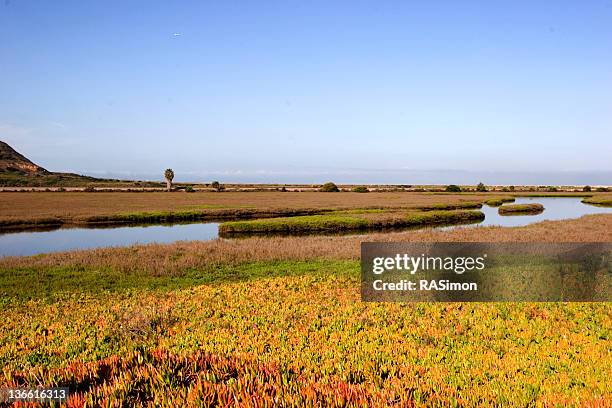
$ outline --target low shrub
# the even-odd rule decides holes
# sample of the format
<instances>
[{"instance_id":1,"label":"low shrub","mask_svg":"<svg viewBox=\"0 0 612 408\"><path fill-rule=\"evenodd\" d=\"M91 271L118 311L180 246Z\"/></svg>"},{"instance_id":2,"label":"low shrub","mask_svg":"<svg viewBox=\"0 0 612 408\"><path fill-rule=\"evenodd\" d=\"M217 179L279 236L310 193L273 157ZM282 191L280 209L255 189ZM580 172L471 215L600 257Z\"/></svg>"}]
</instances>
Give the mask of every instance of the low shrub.
<instances>
[{"instance_id":1,"label":"low shrub","mask_svg":"<svg viewBox=\"0 0 612 408\"><path fill-rule=\"evenodd\" d=\"M357 186L352 189L353 192L361 193L365 193L369 192L369 189L367 187L363 186Z\"/></svg>"},{"instance_id":2,"label":"low shrub","mask_svg":"<svg viewBox=\"0 0 612 408\"><path fill-rule=\"evenodd\" d=\"M332 182L326 182L319 190L319 191L324 192L338 192L340 191L336 184L335 184Z\"/></svg>"},{"instance_id":3,"label":"low shrub","mask_svg":"<svg viewBox=\"0 0 612 408\"><path fill-rule=\"evenodd\" d=\"M213 181L211 184L211 187L215 189L218 192L223 191L225 188L225 186L224 186L217 181Z\"/></svg>"},{"instance_id":4,"label":"low shrub","mask_svg":"<svg viewBox=\"0 0 612 408\"><path fill-rule=\"evenodd\" d=\"M457 185L447 185L445 189L446 192L460 192L462 191L460 187Z\"/></svg>"}]
</instances>

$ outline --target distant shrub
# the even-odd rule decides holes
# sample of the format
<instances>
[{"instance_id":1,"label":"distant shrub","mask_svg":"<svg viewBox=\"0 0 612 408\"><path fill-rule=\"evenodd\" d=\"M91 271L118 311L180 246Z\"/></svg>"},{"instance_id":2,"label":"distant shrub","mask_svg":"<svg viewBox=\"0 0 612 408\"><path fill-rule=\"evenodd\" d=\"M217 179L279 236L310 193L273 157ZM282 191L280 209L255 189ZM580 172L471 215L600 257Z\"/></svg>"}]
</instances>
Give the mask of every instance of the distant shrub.
<instances>
[{"instance_id":1,"label":"distant shrub","mask_svg":"<svg viewBox=\"0 0 612 408\"><path fill-rule=\"evenodd\" d=\"M504 192L508 192L510 191L509 188L505 187L502 187L501 191Z\"/></svg>"},{"instance_id":2,"label":"distant shrub","mask_svg":"<svg viewBox=\"0 0 612 408\"><path fill-rule=\"evenodd\" d=\"M509 191L515 191L515 186L511 185L510 187L509 185Z\"/></svg>"},{"instance_id":3,"label":"distant shrub","mask_svg":"<svg viewBox=\"0 0 612 408\"><path fill-rule=\"evenodd\" d=\"M485 185L481 182L477 185L476 190L476 191L481 192L487 192L487 189Z\"/></svg>"},{"instance_id":4,"label":"distant shrub","mask_svg":"<svg viewBox=\"0 0 612 408\"><path fill-rule=\"evenodd\" d=\"M340 191L336 184L335 184L332 182L326 182L319 190L319 191L324 192L338 192Z\"/></svg>"},{"instance_id":5,"label":"distant shrub","mask_svg":"<svg viewBox=\"0 0 612 408\"><path fill-rule=\"evenodd\" d=\"M217 192L222 191L226 188L224 186L217 181L213 181L211 184L211 187L215 189Z\"/></svg>"},{"instance_id":6,"label":"distant shrub","mask_svg":"<svg viewBox=\"0 0 612 408\"><path fill-rule=\"evenodd\" d=\"M447 185L445 189L446 192L460 192L462 191L460 187L457 185Z\"/></svg>"},{"instance_id":7,"label":"distant shrub","mask_svg":"<svg viewBox=\"0 0 612 408\"><path fill-rule=\"evenodd\" d=\"M67 190L65 188L61 187L56 191L60 192L64 192Z\"/></svg>"},{"instance_id":8,"label":"distant shrub","mask_svg":"<svg viewBox=\"0 0 612 408\"><path fill-rule=\"evenodd\" d=\"M282 187L281 187L280 191L283 192L287 192L287 190L285 186L284 186Z\"/></svg>"},{"instance_id":9,"label":"distant shrub","mask_svg":"<svg viewBox=\"0 0 612 408\"><path fill-rule=\"evenodd\" d=\"M592 190L592 189L589 185L585 185L582 190L584 192L591 192Z\"/></svg>"},{"instance_id":10,"label":"distant shrub","mask_svg":"<svg viewBox=\"0 0 612 408\"><path fill-rule=\"evenodd\" d=\"M367 187L363 186L357 186L352 189L353 192L361 193L365 193L369 192L369 189Z\"/></svg>"},{"instance_id":11,"label":"distant shrub","mask_svg":"<svg viewBox=\"0 0 612 408\"><path fill-rule=\"evenodd\" d=\"M185 192L192 193L190 192L195 192L195 189L191 186L186 186L185 188Z\"/></svg>"},{"instance_id":12,"label":"distant shrub","mask_svg":"<svg viewBox=\"0 0 612 408\"><path fill-rule=\"evenodd\" d=\"M558 190L557 188L553 186L549 186L547 189L548 192L557 192Z\"/></svg>"},{"instance_id":13,"label":"distant shrub","mask_svg":"<svg viewBox=\"0 0 612 408\"><path fill-rule=\"evenodd\" d=\"M83 189L84 192L94 192L97 190L94 187L90 186L87 187Z\"/></svg>"},{"instance_id":14,"label":"distant shrub","mask_svg":"<svg viewBox=\"0 0 612 408\"><path fill-rule=\"evenodd\" d=\"M608 188L603 187L599 187L595 190L598 192L608 192Z\"/></svg>"}]
</instances>

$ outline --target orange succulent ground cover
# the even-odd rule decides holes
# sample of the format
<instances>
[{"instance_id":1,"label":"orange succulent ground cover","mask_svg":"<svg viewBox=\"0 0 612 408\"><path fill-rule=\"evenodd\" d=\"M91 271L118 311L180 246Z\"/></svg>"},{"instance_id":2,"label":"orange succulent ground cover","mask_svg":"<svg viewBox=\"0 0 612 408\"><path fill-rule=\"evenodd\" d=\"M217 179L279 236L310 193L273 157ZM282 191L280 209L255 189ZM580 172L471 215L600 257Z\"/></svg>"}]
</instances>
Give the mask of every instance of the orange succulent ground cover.
<instances>
[{"instance_id":1,"label":"orange succulent ground cover","mask_svg":"<svg viewBox=\"0 0 612 408\"><path fill-rule=\"evenodd\" d=\"M2 386L68 386L72 390L68 406L424 406L609 406L612 400L609 383L611 371L612 306L608 303L418 303L414 304L362 303L359 292L359 242L366 240L451 241L611 241L612 216L598 215L570 221L547 222L519 228L482 228L448 231L423 231L350 237L260 238L105 249L0 260L0 358Z\"/></svg>"}]
</instances>

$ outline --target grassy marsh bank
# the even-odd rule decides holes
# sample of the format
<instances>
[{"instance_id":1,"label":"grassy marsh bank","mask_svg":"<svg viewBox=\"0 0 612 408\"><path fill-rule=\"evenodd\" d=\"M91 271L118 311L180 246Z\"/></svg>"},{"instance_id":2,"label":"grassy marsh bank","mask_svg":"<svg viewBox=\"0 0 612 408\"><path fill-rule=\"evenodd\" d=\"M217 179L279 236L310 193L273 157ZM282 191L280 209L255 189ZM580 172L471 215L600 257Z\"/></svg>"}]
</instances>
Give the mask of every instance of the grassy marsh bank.
<instances>
[{"instance_id":1,"label":"grassy marsh bank","mask_svg":"<svg viewBox=\"0 0 612 408\"><path fill-rule=\"evenodd\" d=\"M498 213L501 215L514 215L537 214L544 212L544 207L542 204L534 203L530 203L528 204L524 204L504 205L498 208Z\"/></svg>"},{"instance_id":2,"label":"grassy marsh bank","mask_svg":"<svg viewBox=\"0 0 612 408\"><path fill-rule=\"evenodd\" d=\"M290 209L262 210L246 208L240 209L195 210L179 211L141 212L89 217L82 221L87 225L102 224L128 224L170 222L207 220L214 221L228 219L234 219L267 218L283 216L291 217L298 216L313 215L333 211L330 209Z\"/></svg>"},{"instance_id":3,"label":"grassy marsh bank","mask_svg":"<svg viewBox=\"0 0 612 408\"><path fill-rule=\"evenodd\" d=\"M606 207L612 207L612 196L610 195L602 195L598 196L588 197L582 200L582 203L599 206Z\"/></svg>"},{"instance_id":4,"label":"grassy marsh bank","mask_svg":"<svg viewBox=\"0 0 612 408\"><path fill-rule=\"evenodd\" d=\"M497 207L502 205L502 204L515 201L515 197L501 197L503 198L498 198L490 199L485 201L485 204L491 207Z\"/></svg>"},{"instance_id":5,"label":"grassy marsh bank","mask_svg":"<svg viewBox=\"0 0 612 408\"><path fill-rule=\"evenodd\" d=\"M424 225L463 223L471 221L478 221L484 219L484 214L478 211L471 211L460 210L454 211L395 212L355 214L355 213L294 217L261 219L245 221L233 221L222 223L219 227L219 232L223 234L238 233L294 232L359 230L406 227Z\"/></svg>"}]
</instances>

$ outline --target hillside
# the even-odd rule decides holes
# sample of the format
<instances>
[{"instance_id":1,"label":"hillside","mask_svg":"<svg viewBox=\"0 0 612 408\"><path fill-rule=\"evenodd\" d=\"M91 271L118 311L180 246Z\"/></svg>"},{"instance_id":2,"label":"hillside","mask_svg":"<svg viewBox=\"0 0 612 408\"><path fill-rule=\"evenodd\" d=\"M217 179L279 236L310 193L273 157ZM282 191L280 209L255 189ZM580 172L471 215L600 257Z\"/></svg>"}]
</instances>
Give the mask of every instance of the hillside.
<instances>
[{"instance_id":1,"label":"hillside","mask_svg":"<svg viewBox=\"0 0 612 408\"><path fill-rule=\"evenodd\" d=\"M14 150L11 146L4 142L0 141L0 172L18 173L23 175L46 174L50 174L47 170L37 165L18 152Z\"/></svg>"},{"instance_id":2,"label":"hillside","mask_svg":"<svg viewBox=\"0 0 612 408\"><path fill-rule=\"evenodd\" d=\"M13 187L20 186L35 187L85 187L90 185L101 186L160 186L160 183L150 182L141 182L125 181L114 179L103 179L71 173L52 172L36 164L4 142L0 140L0 187Z\"/></svg>"}]
</instances>

